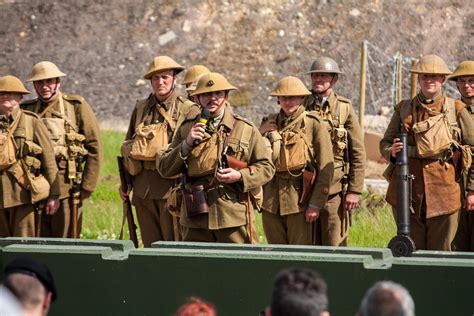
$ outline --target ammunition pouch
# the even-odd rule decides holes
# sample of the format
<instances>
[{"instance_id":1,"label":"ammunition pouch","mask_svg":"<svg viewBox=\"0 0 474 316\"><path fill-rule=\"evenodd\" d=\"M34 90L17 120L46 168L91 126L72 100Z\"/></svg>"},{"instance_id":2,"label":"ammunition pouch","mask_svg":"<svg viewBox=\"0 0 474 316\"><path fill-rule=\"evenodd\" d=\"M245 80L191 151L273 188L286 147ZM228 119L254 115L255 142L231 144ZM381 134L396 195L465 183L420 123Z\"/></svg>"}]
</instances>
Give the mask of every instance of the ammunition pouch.
<instances>
[{"instance_id":1,"label":"ammunition pouch","mask_svg":"<svg viewBox=\"0 0 474 316\"><path fill-rule=\"evenodd\" d=\"M281 142L282 138L279 132L275 130L271 131L264 134L264 139L268 141L269 142L269 146L272 151L272 162L276 163L278 160L280 154L281 148Z\"/></svg>"},{"instance_id":2,"label":"ammunition pouch","mask_svg":"<svg viewBox=\"0 0 474 316\"><path fill-rule=\"evenodd\" d=\"M30 186L29 185L29 180L25 171L22 167L20 162L18 161L12 165L8 170L9 173L16 179L18 183L23 189L28 190L29 190Z\"/></svg>"},{"instance_id":3,"label":"ammunition pouch","mask_svg":"<svg viewBox=\"0 0 474 316\"><path fill-rule=\"evenodd\" d=\"M339 157L343 159L345 151L347 147L347 134L348 136L347 130L343 127L339 127L337 128L333 128L331 132L331 136L333 145L333 152L335 157Z\"/></svg>"},{"instance_id":4,"label":"ammunition pouch","mask_svg":"<svg viewBox=\"0 0 474 316\"><path fill-rule=\"evenodd\" d=\"M62 118L42 118L43 122L48 129L50 138L53 145L55 156L58 159L67 159L67 150L66 143L65 138L66 140L65 120Z\"/></svg>"},{"instance_id":5,"label":"ammunition pouch","mask_svg":"<svg viewBox=\"0 0 474 316\"><path fill-rule=\"evenodd\" d=\"M172 215L176 217L180 217L181 213L181 207L183 200L183 191L181 185L176 185L172 187L171 187L165 195L164 198L166 202L165 206L167 211Z\"/></svg>"},{"instance_id":6,"label":"ammunition pouch","mask_svg":"<svg viewBox=\"0 0 474 316\"><path fill-rule=\"evenodd\" d=\"M22 158L27 169L26 171L31 173L35 174L40 170L41 166L41 161L38 159L34 157L30 156L26 156Z\"/></svg>"},{"instance_id":7,"label":"ammunition pouch","mask_svg":"<svg viewBox=\"0 0 474 316\"><path fill-rule=\"evenodd\" d=\"M186 213L188 218L203 214L209 213L209 206L207 200L206 188L204 184L193 184L183 190L183 197L185 204L186 209Z\"/></svg>"},{"instance_id":8,"label":"ammunition pouch","mask_svg":"<svg viewBox=\"0 0 474 316\"><path fill-rule=\"evenodd\" d=\"M142 122L137 127L135 131L135 135L132 142L130 151L130 155L134 160L154 161L158 152L163 149L168 145L168 123L162 123L146 125Z\"/></svg>"},{"instance_id":9,"label":"ammunition pouch","mask_svg":"<svg viewBox=\"0 0 474 316\"><path fill-rule=\"evenodd\" d=\"M42 154L43 150L40 146L33 142L33 141L26 140L24 141L23 150L23 156L30 155L34 156Z\"/></svg>"}]
</instances>

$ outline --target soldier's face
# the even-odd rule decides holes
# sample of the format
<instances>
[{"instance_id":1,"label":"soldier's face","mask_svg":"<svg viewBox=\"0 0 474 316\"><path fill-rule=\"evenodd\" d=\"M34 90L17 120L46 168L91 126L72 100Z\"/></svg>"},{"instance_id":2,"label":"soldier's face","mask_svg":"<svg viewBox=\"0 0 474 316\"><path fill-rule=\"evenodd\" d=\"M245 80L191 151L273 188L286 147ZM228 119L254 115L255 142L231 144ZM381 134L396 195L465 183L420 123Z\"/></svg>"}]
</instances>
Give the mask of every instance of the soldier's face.
<instances>
[{"instance_id":1,"label":"soldier's face","mask_svg":"<svg viewBox=\"0 0 474 316\"><path fill-rule=\"evenodd\" d=\"M211 115L211 117L215 117L219 115L223 109L225 105L225 101L227 100L228 96L227 91L216 91L212 92L196 95L200 105L208 109Z\"/></svg>"},{"instance_id":2,"label":"soldier's face","mask_svg":"<svg viewBox=\"0 0 474 316\"><path fill-rule=\"evenodd\" d=\"M337 78L335 74L329 73L312 73L311 76L311 82L313 91L317 94L320 94L329 95L331 91L331 89L337 80Z\"/></svg>"},{"instance_id":3,"label":"soldier's face","mask_svg":"<svg viewBox=\"0 0 474 316\"><path fill-rule=\"evenodd\" d=\"M278 100L282 109L286 116L291 116L298 108L302 103L304 98L305 97L299 96L281 96L277 98L279 99Z\"/></svg>"},{"instance_id":4,"label":"soldier's face","mask_svg":"<svg viewBox=\"0 0 474 316\"><path fill-rule=\"evenodd\" d=\"M457 78L456 83L458 89L462 95L462 96L466 98L470 98L474 97L474 76L462 76Z\"/></svg>"},{"instance_id":5,"label":"soldier's face","mask_svg":"<svg viewBox=\"0 0 474 316\"><path fill-rule=\"evenodd\" d=\"M0 113L1 115L10 116L19 106L22 99L22 95L17 93L4 92L0 92Z\"/></svg>"},{"instance_id":6,"label":"soldier's face","mask_svg":"<svg viewBox=\"0 0 474 316\"><path fill-rule=\"evenodd\" d=\"M424 96L428 98L432 98L433 97L441 91L442 85L447 77L445 75L429 74L419 74L418 79L420 86L421 91Z\"/></svg>"},{"instance_id":7,"label":"soldier's face","mask_svg":"<svg viewBox=\"0 0 474 316\"><path fill-rule=\"evenodd\" d=\"M39 96L44 100L49 100L55 93L59 88L60 87L60 83L58 79L56 78L50 78L52 79L48 79L36 81L33 82L34 87L38 95Z\"/></svg>"},{"instance_id":8,"label":"soldier's face","mask_svg":"<svg viewBox=\"0 0 474 316\"><path fill-rule=\"evenodd\" d=\"M155 94L158 98L167 96L171 91L176 80L176 78L174 74L174 71L170 70L165 70L167 71L162 71L154 74L151 78L151 83L153 90Z\"/></svg>"}]
</instances>

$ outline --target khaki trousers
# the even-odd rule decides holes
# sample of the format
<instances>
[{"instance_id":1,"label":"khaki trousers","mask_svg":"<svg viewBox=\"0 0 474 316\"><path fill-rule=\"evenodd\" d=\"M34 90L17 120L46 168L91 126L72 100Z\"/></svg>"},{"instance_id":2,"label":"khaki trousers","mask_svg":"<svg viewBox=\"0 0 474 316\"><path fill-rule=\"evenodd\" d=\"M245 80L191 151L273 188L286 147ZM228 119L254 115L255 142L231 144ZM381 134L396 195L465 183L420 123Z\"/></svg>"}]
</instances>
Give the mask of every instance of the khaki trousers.
<instances>
[{"instance_id":1,"label":"khaki trousers","mask_svg":"<svg viewBox=\"0 0 474 316\"><path fill-rule=\"evenodd\" d=\"M456 235L452 246L453 250L458 251L469 251L474 252L474 211L468 211L462 210L460 214L459 223Z\"/></svg>"},{"instance_id":2,"label":"khaki trousers","mask_svg":"<svg viewBox=\"0 0 474 316\"><path fill-rule=\"evenodd\" d=\"M410 215L410 220L411 230L410 235L414 242L417 250L438 250L451 251L452 249L451 245L454 239L458 225L459 216L459 212L447 215L443 215L427 219L424 219L414 215Z\"/></svg>"},{"instance_id":3,"label":"khaki trousers","mask_svg":"<svg viewBox=\"0 0 474 316\"><path fill-rule=\"evenodd\" d=\"M173 224L173 216L167 211L165 205L167 200L163 199L144 199L134 196L132 202L135 207L144 247L151 247L152 242L161 241L169 241L180 240L180 231L175 232Z\"/></svg>"},{"instance_id":4,"label":"khaki trousers","mask_svg":"<svg viewBox=\"0 0 474 316\"><path fill-rule=\"evenodd\" d=\"M4 209L0 209L0 238L9 237L35 237L35 215L34 208L32 204L26 204L18 206Z\"/></svg>"},{"instance_id":5,"label":"khaki trousers","mask_svg":"<svg viewBox=\"0 0 474 316\"><path fill-rule=\"evenodd\" d=\"M43 208L42 215L41 229L40 236L43 237L66 238L73 238L72 204L71 197L60 200L60 206L57 211L54 215L47 215ZM78 209L77 229L78 239L82 229L82 203L80 203Z\"/></svg>"},{"instance_id":6,"label":"khaki trousers","mask_svg":"<svg viewBox=\"0 0 474 316\"><path fill-rule=\"evenodd\" d=\"M208 242L231 243L250 243L250 237L248 231L248 225L226 228L215 230L204 229L185 227L183 225L183 241L200 242Z\"/></svg>"},{"instance_id":7,"label":"khaki trousers","mask_svg":"<svg viewBox=\"0 0 474 316\"><path fill-rule=\"evenodd\" d=\"M328 197L328 201L325 206L320 212L319 218L315 223L315 239L317 245L332 246L347 246L348 230L348 213L343 211L343 205L342 200L343 194L341 192Z\"/></svg>"},{"instance_id":8,"label":"khaki trousers","mask_svg":"<svg viewBox=\"0 0 474 316\"><path fill-rule=\"evenodd\" d=\"M264 231L269 244L283 244L306 245L312 245L312 223L307 223L305 219L305 212L300 212L295 214L285 215L283 216L269 212L263 210L262 215L262 219Z\"/></svg>"}]
</instances>

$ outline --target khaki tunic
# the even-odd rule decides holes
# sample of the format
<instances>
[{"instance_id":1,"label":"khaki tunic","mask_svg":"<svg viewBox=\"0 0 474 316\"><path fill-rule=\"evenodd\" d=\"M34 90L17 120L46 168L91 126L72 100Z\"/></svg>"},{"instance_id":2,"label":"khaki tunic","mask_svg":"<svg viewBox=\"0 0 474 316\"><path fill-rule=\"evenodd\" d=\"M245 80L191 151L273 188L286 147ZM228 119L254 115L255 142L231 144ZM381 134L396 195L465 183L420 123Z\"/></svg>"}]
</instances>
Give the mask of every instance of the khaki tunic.
<instances>
[{"instance_id":1,"label":"khaki tunic","mask_svg":"<svg viewBox=\"0 0 474 316\"><path fill-rule=\"evenodd\" d=\"M30 100L26 101L21 104L22 109L28 110L38 114L43 118L51 118L57 116L53 116L53 111L60 112L59 99L62 98L64 105L67 117L76 117L76 122L77 132L85 136L84 146L88 153L85 160L81 189L91 192L94 191L99 177L102 151L102 146L98 124L94 113L91 107L83 97L59 92L58 90L56 97L48 103L44 103L39 99ZM60 180L60 200L69 197L72 186L72 180L68 179L67 168L67 160L59 160L57 163L59 171L58 175ZM74 113L67 113L69 108L74 109ZM48 107L47 113L43 111Z\"/></svg>"},{"instance_id":2,"label":"khaki tunic","mask_svg":"<svg viewBox=\"0 0 474 316\"><path fill-rule=\"evenodd\" d=\"M0 190L1 194L0 205L0 237L17 236L30 237L34 237L35 233L34 229L35 223L31 201L30 191L22 188L8 169L0 172ZM20 115L20 120L16 129L13 134L17 148L22 148L24 141L29 133L28 130L32 131L33 137L32 141L41 147L43 150L42 154L36 156L41 162L41 173L51 185L50 192L50 196L59 196L59 185L57 177L58 170L56 165L53 148L49 138L49 134L47 129L39 118L33 113L19 109L13 113L8 125L16 118ZM32 119L32 126L26 126L26 121L25 116L30 116ZM17 153L17 159L21 158L19 149Z\"/></svg>"},{"instance_id":3,"label":"khaki tunic","mask_svg":"<svg viewBox=\"0 0 474 316\"><path fill-rule=\"evenodd\" d=\"M322 209L326 204L334 170L334 162L332 153L330 136L325 127L315 113L308 112L305 119L292 126L291 131L297 132L304 127L307 140L311 147L309 149L316 162L317 178L309 201L309 205L318 207ZM265 212L269 212L282 217L293 214L306 212L308 205L298 205L299 197L302 191L303 183L303 175L293 176L288 172L277 172L271 181L263 186L263 198L262 208ZM290 243L305 240L307 244L311 243L311 224L306 222L304 216L297 217L300 220L291 220L287 221L285 229L279 229L266 222L275 222L274 217L264 216L263 218L265 231L269 242L277 241L281 244L283 239ZM299 117L301 113L306 110L302 106L290 117L286 118L281 110L277 117L277 125L279 130L290 124ZM285 232L284 238L277 237L273 238L274 234L282 235ZM294 235L304 234L308 236L305 238ZM274 226L280 226L277 222ZM301 172L295 171L296 175ZM286 234L291 234L291 236L286 236ZM277 229L274 233L273 228Z\"/></svg>"},{"instance_id":4,"label":"khaki tunic","mask_svg":"<svg viewBox=\"0 0 474 316\"><path fill-rule=\"evenodd\" d=\"M326 125L333 141L334 142L333 132L333 128L338 127L339 115L339 109L338 102L348 103L350 108L344 127L347 131L348 135L348 144L349 148L348 152L349 170L347 190L356 193L361 193L363 189L365 172L365 165L366 157L362 131L359 124L350 100L347 99L332 92L327 99L325 103L321 105L319 101L313 94L306 97L303 103L307 111L315 111ZM343 191L344 181L343 161L341 156L336 154L336 150L337 146L333 143L334 163L334 174L329 194L331 195Z\"/></svg>"},{"instance_id":5,"label":"khaki tunic","mask_svg":"<svg viewBox=\"0 0 474 316\"><path fill-rule=\"evenodd\" d=\"M173 224L173 219L171 215L165 208L165 196L171 187L176 183L176 179L168 179L161 176L158 172L154 161L143 161L143 170L138 174L132 177L133 187L133 203L136 208L139 223L143 242L146 247L150 247L152 242L160 240L180 240L180 229L178 223ZM186 114L191 107L198 107L175 91L160 105L154 94L150 94L148 98L138 101L131 116L129 127L126 136L126 140L133 139L137 125L142 122L146 125L161 123L166 120L158 110L159 105L163 107L178 127L182 122ZM168 142L170 142L175 131L168 124ZM143 114L138 118L139 113Z\"/></svg>"},{"instance_id":6,"label":"khaki tunic","mask_svg":"<svg viewBox=\"0 0 474 316\"><path fill-rule=\"evenodd\" d=\"M462 210L459 220L459 224L455 239L453 245L454 250L459 251L474 251L474 212L470 211ZM472 99L470 100L463 100L466 105L466 108L472 119L474 122L474 100Z\"/></svg>"},{"instance_id":7,"label":"khaki tunic","mask_svg":"<svg viewBox=\"0 0 474 316\"><path fill-rule=\"evenodd\" d=\"M431 244L430 249L449 250L457 225L457 216L449 216L460 210L462 201L460 183L456 181L455 169L451 160L444 161L426 158L409 157L409 169L414 178L412 185L412 206L415 213L411 215L412 230L411 235L415 242L421 241L421 245L416 243L417 249L427 249L427 245ZM411 100L410 107L407 117L401 123L400 112L404 101L398 104L380 144L380 151L387 161L395 162L390 153L393 140L400 131L408 133L408 146L415 146L415 141L412 130L413 122L412 108L416 108L419 121L428 119L429 114L420 104L424 97L420 94ZM474 130L471 119L462 102L455 101L457 122L462 132L461 144L474 145ZM392 177L385 199L395 208L396 204L396 177ZM440 96L429 105L432 110L440 112L445 102L445 96ZM474 188L473 165L469 172L467 182L467 189L471 190ZM433 224L438 222L444 229L444 234L440 234ZM444 217L433 221L429 220L440 216ZM430 235L430 231L437 232Z\"/></svg>"},{"instance_id":8,"label":"khaki tunic","mask_svg":"<svg viewBox=\"0 0 474 316\"><path fill-rule=\"evenodd\" d=\"M224 112L223 117L218 127L207 132L204 139L211 138L210 133L216 133L219 129L228 132L232 130L229 139L229 144L234 152L239 154L238 159L247 162L249 167L240 170L242 178L240 183L230 184L220 184L208 190L207 195L209 206L209 213L187 218L185 208L182 208L181 225L191 228L214 230L247 225L253 220L253 209L248 212L246 203L239 203L239 192L248 192L258 189L273 177L275 169L263 138L255 127L245 119L234 114L231 108L227 103ZM188 135L190 130L199 120L199 111L190 111L186 119L176 133L168 149L161 155L157 156L157 167L163 177L174 177L185 171L188 157L183 157L181 153L182 143ZM235 131L251 131L248 144L241 143L242 135Z\"/></svg>"}]
</instances>

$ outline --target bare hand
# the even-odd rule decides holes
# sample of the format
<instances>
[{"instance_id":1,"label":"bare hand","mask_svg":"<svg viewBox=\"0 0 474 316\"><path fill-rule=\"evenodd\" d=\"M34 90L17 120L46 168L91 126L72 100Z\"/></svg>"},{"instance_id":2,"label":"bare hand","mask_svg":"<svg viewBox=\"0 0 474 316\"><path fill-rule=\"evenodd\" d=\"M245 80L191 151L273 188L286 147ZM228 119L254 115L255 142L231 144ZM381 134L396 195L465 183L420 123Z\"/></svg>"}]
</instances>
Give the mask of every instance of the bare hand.
<instances>
[{"instance_id":1,"label":"bare hand","mask_svg":"<svg viewBox=\"0 0 474 316\"><path fill-rule=\"evenodd\" d=\"M465 206L465 210L470 211L474 211L474 191L468 191L466 196L464 206Z\"/></svg>"},{"instance_id":2,"label":"bare hand","mask_svg":"<svg viewBox=\"0 0 474 316\"><path fill-rule=\"evenodd\" d=\"M53 198L49 198L46 205L46 214L49 215L54 215L58 209L60 205L59 199L57 198L51 199Z\"/></svg>"},{"instance_id":3,"label":"bare hand","mask_svg":"<svg viewBox=\"0 0 474 316\"><path fill-rule=\"evenodd\" d=\"M353 209L358 207L359 197L359 195L355 193L349 192L347 192L346 196L345 194L344 207L344 211L352 211Z\"/></svg>"},{"instance_id":4,"label":"bare hand","mask_svg":"<svg viewBox=\"0 0 474 316\"><path fill-rule=\"evenodd\" d=\"M226 168L224 169L219 169L217 173L216 174L216 179L221 183L226 183L228 184L238 182L242 178L242 174L238 171L232 168Z\"/></svg>"},{"instance_id":5,"label":"bare hand","mask_svg":"<svg viewBox=\"0 0 474 316\"><path fill-rule=\"evenodd\" d=\"M305 213L305 218L306 222L313 222L317 220L319 218L320 212L321 209L318 207L314 207L308 206Z\"/></svg>"},{"instance_id":6,"label":"bare hand","mask_svg":"<svg viewBox=\"0 0 474 316\"><path fill-rule=\"evenodd\" d=\"M403 148L403 144L400 140L399 138L394 138L392 146L390 149L391 155L392 157L396 157L399 151L400 152Z\"/></svg>"},{"instance_id":7,"label":"bare hand","mask_svg":"<svg viewBox=\"0 0 474 316\"><path fill-rule=\"evenodd\" d=\"M205 128L205 124L198 122L192 127L188 135L185 140L188 146L193 147L193 144L195 140L197 140L201 141L204 137L205 131L204 126Z\"/></svg>"},{"instance_id":8,"label":"bare hand","mask_svg":"<svg viewBox=\"0 0 474 316\"><path fill-rule=\"evenodd\" d=\"M119 194L120 198L121 198L122 202L125 202L128 197L128 194L127 193L122 191L121 187L120 186L118 190Z\"/></svg>"}]
</instances>

